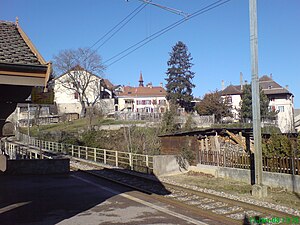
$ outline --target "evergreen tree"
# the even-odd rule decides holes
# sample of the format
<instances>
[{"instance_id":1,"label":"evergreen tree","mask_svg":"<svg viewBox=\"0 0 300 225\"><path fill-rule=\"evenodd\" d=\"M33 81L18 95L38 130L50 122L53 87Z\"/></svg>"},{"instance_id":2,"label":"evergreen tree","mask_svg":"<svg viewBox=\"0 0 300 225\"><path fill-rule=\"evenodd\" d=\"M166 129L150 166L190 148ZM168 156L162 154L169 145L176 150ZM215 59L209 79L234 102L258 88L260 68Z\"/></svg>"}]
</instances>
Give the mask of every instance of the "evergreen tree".
<instances>
[{"instance_id":1,"label":"evergreen tree","mask_svg":"<svg viewBox=\"0 0 300 225\"><path fill-rule=\"evenodd\" d=\"M178 104L182 107L187 111L192 111L191 102L193 98L192 89L196 86L192 82L195 73L190 70L193 65L191 62L192 58L189 52L187 46L183 42L179 41L176 45L172 47L172 51L170 54L170 58L167 63L169 67L166 73L168 77L165 79L167 82L166 86L167 92L167 99L173 104Z\"/></svg>"},{"instance_id":2,"label":"evergreen tree","mask_svg":"<svg viewBox=\"0 0 300 225\"><path fill-rule=\"evenodd\" d=\"M252 89L250 84L248 84L243 86L243 92L241 102L241 106L240 113L241 119L251 119L252 121ZM269 112L269 100L267 96L264 93L260 87L260 109L261 117L264 118L271 116L272 116L272 112Z\"/></svg>"}]
</instances>

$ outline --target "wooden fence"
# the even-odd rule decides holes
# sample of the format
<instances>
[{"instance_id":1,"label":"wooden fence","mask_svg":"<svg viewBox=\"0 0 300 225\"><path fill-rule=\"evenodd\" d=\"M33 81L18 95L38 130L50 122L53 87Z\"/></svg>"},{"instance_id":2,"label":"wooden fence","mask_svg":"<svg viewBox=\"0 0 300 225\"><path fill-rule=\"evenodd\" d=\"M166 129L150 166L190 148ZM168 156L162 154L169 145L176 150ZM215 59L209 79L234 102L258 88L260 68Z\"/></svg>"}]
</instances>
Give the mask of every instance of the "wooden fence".
<instances>
[{"instance_id":1,"label":"wooden fence","mask_svg":"<svg viewBox=\"0 0 300 225\"><path fill-rule=\"evenodd\" d=\"M216 151L199 151L199 163L201 164L217 166L226 167L245 169L251 169L251 162L254 166L254 158L250 154L234 152ZM300 175L300 158L288 157L279 157L273 156L275 157L263 157L263 171L272 172Z\"/></svg>"}]
</instances>

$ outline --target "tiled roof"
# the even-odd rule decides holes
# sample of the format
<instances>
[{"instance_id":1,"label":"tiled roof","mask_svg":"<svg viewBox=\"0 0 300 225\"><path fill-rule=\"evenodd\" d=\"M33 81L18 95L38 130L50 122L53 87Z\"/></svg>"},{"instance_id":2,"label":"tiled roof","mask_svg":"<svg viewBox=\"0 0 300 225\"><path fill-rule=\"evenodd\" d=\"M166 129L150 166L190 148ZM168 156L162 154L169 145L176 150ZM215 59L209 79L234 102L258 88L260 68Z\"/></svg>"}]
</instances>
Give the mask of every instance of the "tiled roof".
<instances>
[{"instance_id":1,"label":"tiled roof","mask_svg":"<svg viewBox=\"0 0 300 225\"><path fill-rule=\"evenodd\" d=\"M165 97L167 93L163 87L135 87L125 86L124 89L124 91L117 96L132 97Z\"/></svg>"},{"instance_id":2,"label":"tiled roof","mask_svg":"<svg viewBox=\"0 0 300 225\"><path fill-rule=\"evenodd\" d=\"M31 50L21 35L15 23L3 21L0 21L0 63L24 64L27 65L41 65L37 57Z\"/></svg>"},{"instance_id":3,"label":"tiled roof","mask_svg":"<svg viewBox=\"0 0 300 225\"><path fill-rule=\"evenodd\" d=\"M290 94L292 95L289 90L283 87L276 82L270 77L266 75L263 75L259 80L259 84L260 86L263 90L266 95L279 94Z\"/></svg>"},{"instance_id":4,"label":"tiled roof","mask_svg":"<svg viewBox=\"0 0 300 225\"><path fill-rule=\"evenodd\" d=\"M114 85L107 79L103 79L106 86L109 90L112 90L114 87Z\"/></svg>"},{"instance_id":5,"label":"tiled roof","mask_svg":"<svg viewBox=\"0 0 300 225\"><path fill-rule=\"evenodd\" d=\"M262 89L266 95L284 94L288 94L292 95L292 93L287 89L283 87L276 82L270 77L266 75L263 75L259 80L259 85ZM242 94L241 85L230 85L227 87L222 91L219 92L223 95L238 95Z\"/></svg>"},{"instance_id":6,"label":"tiled roof","mask_svg":"<svg viewBox=\"0 0 300 225\"><path fill-rule=\"evenodd\" d=\"M220 92L223 95L238 95L242 94L241 86L239 85L229 85L229 86L224 89L224 90Z\"/></svg>"}]
</instances>

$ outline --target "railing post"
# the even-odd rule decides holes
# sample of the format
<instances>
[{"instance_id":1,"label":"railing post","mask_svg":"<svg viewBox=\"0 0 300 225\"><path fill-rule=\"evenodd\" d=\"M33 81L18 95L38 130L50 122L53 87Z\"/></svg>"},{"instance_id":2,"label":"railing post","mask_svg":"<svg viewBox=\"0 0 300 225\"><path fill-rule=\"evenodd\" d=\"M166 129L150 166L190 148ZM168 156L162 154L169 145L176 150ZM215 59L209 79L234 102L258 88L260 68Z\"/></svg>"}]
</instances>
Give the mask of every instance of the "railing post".
<instances>
[{"instance_id":1,"label":"railing post","mask_svg":"<svg viewBox=\"0 0 300 225\"><path fill-rule=\"evenodd\" d=\"M80 150L80 145L78 148L78 157L79 159L81 154L80 153L81 148Z\"/></svg>"},{"instance_id":2,"label":"railing post","mask_svg":"<svg viewBox=\"0 0 300 225\"><path fill-rule=\"evenodd\" d=\"M73 158L74 154L74 145L71 145L71 155Z\"/></svg>"},{"instance_id":3,"label":"railing post","mask_svg":"<svg viewBox=\"0 0 300 225\"><path fill-rule=\"evenodd\" d=\"M149 157L150 156L146 155L146 171L148 175L150 173L149 166Z\"/></svg>"},{"instance_id":4,"label":"railing post","mask_svg":"<svg viewBox=\"0 0 300 225\"><path fill-rule=\"evenodd\" d=\"M115 166L118 167L118 151L115 151Z\"/></svg>"},{"instance_id":5,"label":"railing post","mask_svg":"<svg viewBox=\"0 0 300 225\"><path fill-rule=\"evenodd\" d=\"M87 161L88 159L88 147L87 146L85 147L86 153L85 157Z\"/></svg>"},{"instance_id":6,"label":"railing post","mask_svg":"<svg viewBox=\"0 0 300 225\"><path fill-rule=\"evenodd\" d=\"M94 160L96 163L97 159L97 155L96 148L94 148Z\"/></svg>"},{"instance_id":7,"label":"railing post","mask_svg":"<svg viewBox=\"0 0 300 225\"><path fill-rule=\"evenodd\" d=\"M132 171L133 169L133 164L132 157L132 153L129 153L129 164Z\"/></svg>"},{"instance_id":8,"label":"railing post","mask_svg":"<svg viewBox=\"0 0 300 225\"><path fill-rule=\"evenodd\" d=\"M104 153L103 151L104 154L103 156L104 162L105 165L107 163L106 154L106 150L104 148Z\"/></svg>"},{"instance_id":9,"label":"railing post","mask_svg":"<svg viewBox=\"0 0 300 225\"><path fill-rule=\"evenodd\" d=\"M146 166L148 169L149 165L149 157L150 156L146 155Z\"/></svg>"}]
</instances>

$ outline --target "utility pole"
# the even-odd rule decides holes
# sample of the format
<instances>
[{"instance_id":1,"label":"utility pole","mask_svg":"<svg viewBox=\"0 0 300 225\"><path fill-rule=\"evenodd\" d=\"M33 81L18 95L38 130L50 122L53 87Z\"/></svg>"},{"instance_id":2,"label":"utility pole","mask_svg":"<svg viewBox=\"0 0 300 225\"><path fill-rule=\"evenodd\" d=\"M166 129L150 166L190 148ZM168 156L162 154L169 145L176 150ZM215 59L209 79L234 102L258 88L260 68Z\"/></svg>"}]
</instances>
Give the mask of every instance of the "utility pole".
<instances>
[{"instance_id":1,"label":"utility pole","mask_svg":"<svg viewBox=\"0 0 300 225\"><path fill-rule=\"evenodd\" d=\"M252 87L252 101L253 127L254 145L255 153L254 151L255 169L255 183L252 188L252 195L253 195L259 198L267 196L267 191L266 186L262 186L262 149L261 126L260 103L259 89L258 66L258 46L257 23L257 0L249 0L250 29L250 36L251 58L251 65Z\"/></svg>"}]
</instances>

